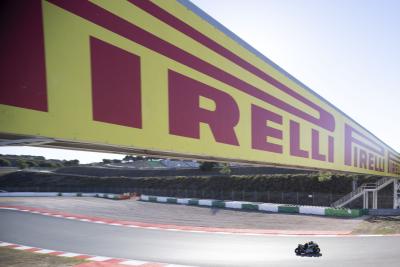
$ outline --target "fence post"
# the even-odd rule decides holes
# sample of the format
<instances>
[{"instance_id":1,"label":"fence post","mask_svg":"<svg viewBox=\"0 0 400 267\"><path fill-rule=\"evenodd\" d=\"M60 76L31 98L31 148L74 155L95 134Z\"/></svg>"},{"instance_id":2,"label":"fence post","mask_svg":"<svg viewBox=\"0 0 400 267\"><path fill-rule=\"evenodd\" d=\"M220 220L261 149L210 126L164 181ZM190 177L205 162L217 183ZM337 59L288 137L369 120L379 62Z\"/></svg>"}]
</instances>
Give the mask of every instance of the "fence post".
<instances>
[{"instance_id":1,"label":"fence post","mask_svg":"<svg viewBox=\"0 0 400 267\"><path fill-rule=\"evenodd\" d=\"M296 201L298 205L299 203L299 192L296 192L296 197L297 201Z\"/></svg>"},{"instance_id":2,"label":"fence post","mask_svg":"<svg viewBox=\"0 0 400 267\"><path fill-rule=\"evenodd\" d=\"M231 199L234 200L235 200L234 197L234 191L232 189L231 194Z\"/></svg>"},{"instance_id":3,"label":"fence post","mask_svg":"<svg viewBox=\"0 0 400 267\"><path fill-rule=\"evenodd\" d=\"M246 200L244 198L244 190L242 190L242 201Z\"/></svg>"},{"instance_id":4,"label":"fence post","mask_svg":"<svg viewBox=\"0 0 400 267\"><path fill-rule=\"evenodd\" d=\"M314 206L314 192L312 192L312 203Z\"/></svg>"},{"instance_id":5,"label":"fence post","mask_svg":"<svg viewBox=\"0 0 400 267\"><path fill-rule=\"evenodd\" d=\"M281 200L283 204L284 202L284 192L281 192Z\"/></svg>"},{"instance_id":6,"label":"fence post","mask_svg":"<svg viewBox=\"0 0 400 267\"><path fill-rule=\"evenodd\" d=\"M254 201L257 202L258 202L258 196L257 191L254 191Z\"/></svg>"}]
</instances>

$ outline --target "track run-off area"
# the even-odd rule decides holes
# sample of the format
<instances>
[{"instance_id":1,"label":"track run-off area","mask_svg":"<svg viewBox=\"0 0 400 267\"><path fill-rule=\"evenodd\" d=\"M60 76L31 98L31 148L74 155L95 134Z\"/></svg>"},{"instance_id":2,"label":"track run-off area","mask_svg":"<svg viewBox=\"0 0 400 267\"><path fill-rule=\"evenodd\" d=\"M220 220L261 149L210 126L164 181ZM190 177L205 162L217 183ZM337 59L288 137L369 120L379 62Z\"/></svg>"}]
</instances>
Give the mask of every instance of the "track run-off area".
<instances>
[{"instance_id":1,"label":"track run-off area","mask_svg":"<svg viewBox=\"0 0 400 267\"><path fill-rule=\"evenodd\" d=\"M69 219L34 213L0 209L0 241L47 249L92 255L98 255L115 258L132 259L149 262L159 262L195 266L346 266L376 266L380 265L391 266L397 266L400 259L400 236L356 236L346 235L342 236L328 235L279 235L265 234L209 233L205 232L164 230L153 228L133 227L88 221ZM298 243L303 243L312 239L320 245L322 256L318 257L299 257L294 254L294 250Z\"/></svg>"}]
</instances>

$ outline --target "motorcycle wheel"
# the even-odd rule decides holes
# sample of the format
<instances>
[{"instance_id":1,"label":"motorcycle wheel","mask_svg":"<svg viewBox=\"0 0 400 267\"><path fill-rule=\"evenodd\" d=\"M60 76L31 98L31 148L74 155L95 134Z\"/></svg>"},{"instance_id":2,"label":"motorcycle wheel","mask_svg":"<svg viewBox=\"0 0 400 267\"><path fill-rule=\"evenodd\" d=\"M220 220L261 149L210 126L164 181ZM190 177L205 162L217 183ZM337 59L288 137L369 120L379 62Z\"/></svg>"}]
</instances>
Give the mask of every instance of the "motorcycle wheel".
<instances>
[{"instance_id":1,"label":"motorcycle wheel","mask_svg":"<svg viewBox=\"0 0 400 267\"><path fill-rule=\"evenodd\" d=\"M315 254L316 253L320 253L320 247L319 249L318 247L314 249Z\"/></svg>"},{"instance_id":2,"label":"motorcycle wheel","mask_svg":"<svg viewBox=\"0 0 400 267\"><path fill-rule=\"evenodd\" d=\"M301 253L300 252L298 248L297 249L296 247L295 252L297 255Z\"/></svg>"}]
</instances>

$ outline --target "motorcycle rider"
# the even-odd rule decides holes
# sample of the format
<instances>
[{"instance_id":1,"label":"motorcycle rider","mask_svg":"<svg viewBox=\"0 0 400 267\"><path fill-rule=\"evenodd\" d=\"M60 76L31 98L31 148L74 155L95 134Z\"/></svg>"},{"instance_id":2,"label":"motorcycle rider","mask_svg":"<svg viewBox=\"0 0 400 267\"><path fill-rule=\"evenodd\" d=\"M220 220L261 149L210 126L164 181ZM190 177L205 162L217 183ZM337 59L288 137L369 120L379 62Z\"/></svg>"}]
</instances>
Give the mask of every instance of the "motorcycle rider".
<instances>
[{"instance_id":1,"label":"motorcycle rider","mask_svg":"<svg viewBox=\"0 0 400 267\"><path fill-rule=\"evenodd\" d=\"M305 243L304 248L304 250L307 250L309 247L313 247L314 246L314 242L313 241L309 241L311 242Z\"/></svg>"}]
</instances>

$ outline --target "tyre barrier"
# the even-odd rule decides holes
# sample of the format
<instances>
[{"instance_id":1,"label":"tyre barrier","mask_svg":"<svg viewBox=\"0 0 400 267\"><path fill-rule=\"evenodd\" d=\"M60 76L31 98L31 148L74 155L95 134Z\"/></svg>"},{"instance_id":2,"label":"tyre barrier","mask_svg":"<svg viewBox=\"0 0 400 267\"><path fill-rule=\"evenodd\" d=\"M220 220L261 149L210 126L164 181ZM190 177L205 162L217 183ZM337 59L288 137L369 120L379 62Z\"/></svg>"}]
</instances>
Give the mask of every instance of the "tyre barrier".
<instances>
[{"instance_id":1,"label":"tyre barrier","mask_svg":"<svg viewBox=\"0 0 400 267\"><path fill-rule=\"evenodd\" d=\"M94 195L96 196L95 197L108 199L117 200L125 200L130 199L130 195L122 194L110 194L102 193L98 193Z\"/></svg>"},{"instance_id":2,"label":"tyre barrier","mask_svg":"<svg viewBox=\"0 0 400 267\"><path fill-rule=\"evenodd\" d=\"M92 193L70 192L0 192L0 197L96 197L109 199L120 200L130 199L132 195L126 194L118 194L96 193Z\"/></svg>"},{"instance_id":3,"label":"tyre barrier","mask_svg":"<svg viewBox=\"0 0 400 267\"><path fill-rule=\"evenodd\" d=\"M166 203L186 205L202 206L209 207L251 211L270 212L278 213L297 214L316 215L334 217L346 217L353 218L362 216L367 214L367 210L359 209L336 208L316 206L305 206L271 203L263 203L240 201L227 201L211 199L183 198L179 198L159 196L141 195L140 198L141 201L149 202Z\"/></svg>"},{"instance_id":4,"label":"tyre barrier","mask_svg":"<svg viewBox=\"0 0 400 267\"><path fill-rule=\"evenodd\" d=\"M91 193L71 192L0 192L0 197L95 197L97 193Z\"/></svg>"}]
</instances>

